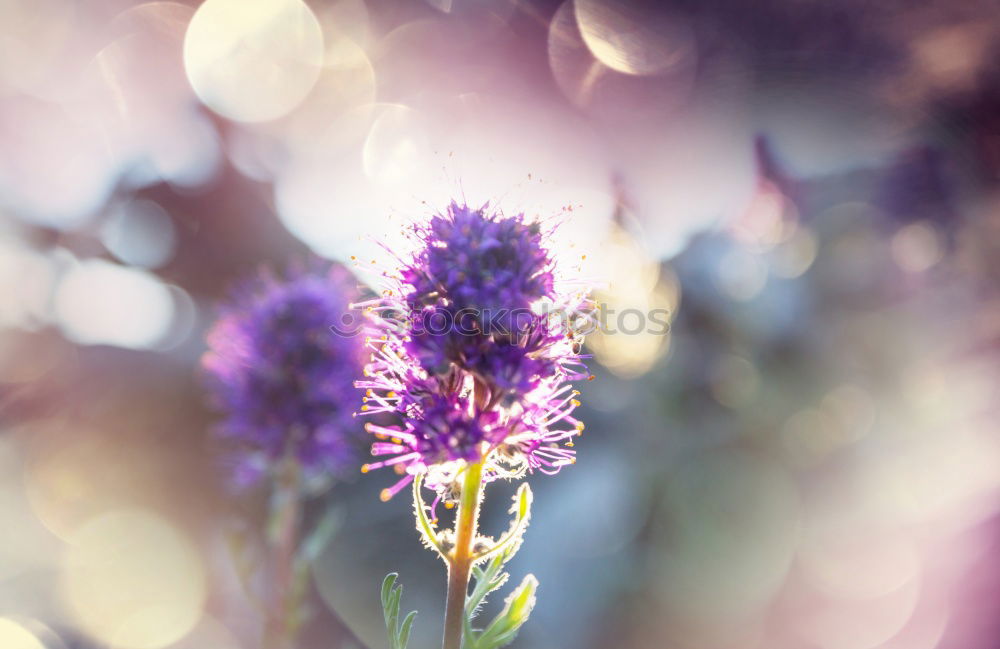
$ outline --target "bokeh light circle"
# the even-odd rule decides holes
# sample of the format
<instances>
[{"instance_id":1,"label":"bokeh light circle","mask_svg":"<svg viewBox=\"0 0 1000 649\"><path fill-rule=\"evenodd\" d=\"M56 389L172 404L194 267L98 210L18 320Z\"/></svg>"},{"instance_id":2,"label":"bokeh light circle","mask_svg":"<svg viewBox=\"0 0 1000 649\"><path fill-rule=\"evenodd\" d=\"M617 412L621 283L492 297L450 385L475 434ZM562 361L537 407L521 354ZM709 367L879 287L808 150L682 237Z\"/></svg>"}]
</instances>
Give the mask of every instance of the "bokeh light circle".
<instances>
[{"instance_id":1,"label":"bokeh light circle","mask_svg":"<svg viewBox=\"0 0 1000 649\"><path fill-rule=\"evenodd\" d=\"M45 645L30 631L22 625L8 618L0 618L0 647L7 649L46 649Z\"/></svg>"},{"instance_id":2,"label":"bokeh light circle","mask_svg":"<svg viewBox=\"0 0 1000 649\"><path fill-rule=\"evenodd\" d=\"M670 20L663 12L645 10L636 4L606 2L602 0L573 0L573 8L582 39L594 57L609 68L621 73L633 75L650 75L659 73L678 65L686 65L695 53L693 31L684 23L676 19Z\"/></svg>"},{"instance_id":3,"label":"bokeh light circle","mask_svg":"<svg viewBox=\"0 0 1000 649\"><path fill-rule=\"evenodd\" d=\"M61 328L69 339L80 344L105 344L138 349L155 347L168 335L174 320L174 301L167 286L151 273L110 263L100 259L89 259L69 268L59 284L55 296L55 314Z\"/></svg>"},{"instance_id":4,"label":"bokeh light circle","mask_svg":"<svg viewBox=\"0 0 1000 649\"><path fill-rule=\"evenodd\" d=\"M140 199L127 202L115 208L101 227L101 241L109 251L124 263L149 268L156 268L168 262L173 254L176 243L176 230L170 217L160 205L150 200Z\"/></svg>"},{"instance_id":5,"label":"bokeh light circle","mask_svg":"<svg viewBox=\"0 0 1000 649\"><path fill-rule=\"evenodd\" d=\"M70 609L83 629L94 638L120 649L157 649L168 646L188 633L200 619L206 594L205 577L202 564L191 542L172 524L152 512L132 509L106 513L87 522L70 537L68 548L63 558L62 592Z\"/></svg>"},{"instance_id":6,"label":"bokeh light circle","mask_svg":"<svg viewBox=\"0 0 1000 649\"><path fill-rule=\"evenodd\" d=\"M307 5L299 0L208 0L200 6L189 24L184 43L184 63L189 81L201 101L214 111L233 120L251 122L272 120L289 112L305 98L317 81L324 58L323 36L319 22Z\"/></svg>"}]
</instances>

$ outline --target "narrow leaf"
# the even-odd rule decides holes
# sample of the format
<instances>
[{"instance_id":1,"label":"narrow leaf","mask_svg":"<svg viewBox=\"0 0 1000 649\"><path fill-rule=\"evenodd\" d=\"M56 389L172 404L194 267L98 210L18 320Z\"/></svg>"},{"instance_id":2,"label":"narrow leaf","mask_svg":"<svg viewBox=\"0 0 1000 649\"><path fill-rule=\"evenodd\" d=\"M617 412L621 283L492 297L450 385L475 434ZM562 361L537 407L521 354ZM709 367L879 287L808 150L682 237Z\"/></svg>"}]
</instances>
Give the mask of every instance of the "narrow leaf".
<instances>
[{"instance_id":1,"label":"narrow leaf","mask_svg":"<svg viewBox=\"0 0 1000 649\"><path fill-rule=\"evenodd\" d=\"M412 626L418 611L411 611L403 621L398 636L398 649L406 649Z\"/></svg>"},{"instance_id":2,"label":"narrow leaf","mask_svg":"<svg viewBox=\"0 0 1000 649\"><path fill-rule=\"evenodd\" d=\"M427 516L427 507L423 500L421 493L421 488L423 476L418 475L414 477L413 486L414 508L417 524L417 529L425 546L436 551L442 560L449 562L447 554L438 539L436 531L433 525Z\"/></svg>"},{"instance_id":3,"label":"narrow leaf","mask_svg":"<svg viewBox=\"0 0 1000 649\"><path fill-rule=\"evenodd\" d=\"M494 648L500 647L513 641L522 625L526 622L535 604L535 595L539 581L532 575L528 575L507 599L504 608L496 617L482 634L480 644Z\"/></svg>"},{"instance_id":4,"label":"narrow leaf","mask_svg":"<svg viewBox=\"0 0 1000 649\"><path fill-rule=\"evenodd\" d=\"M381 597L385 622L391 649L405 649L413 622L416 615L416 610L407 614L400 627L399 620L400 607L403 586L397 583L398 573L390 573L383 581L381 589Z\"/></svg>"},{"instance_id":5,"label":"narrow leaf","mask_svg":"<svg viewBox=\"0 0 1000 649\"><path fill-rule=\"evenodd\" d=\"M389 573L384 579L381 588L381 600L383 608L387 608L388 602L388 597L398 577L398 573Z\"/></svg>"},{"instance_id":6,"label":"narrow leaf","mask_svg":"<svg viewBox=\"0 0 1000 649\"><path fill-rule=\"evenodd\" d=\"M493 547L478 555L474 558L479 561L501 554L505 556L504 561L509 560L519 549L523 539L523 535L530 521L530 510L533 499L531 489L527 483L523 483L515 494L513 504L509 512L514 515L510 528Z\"/></svg>"}]
</instances>

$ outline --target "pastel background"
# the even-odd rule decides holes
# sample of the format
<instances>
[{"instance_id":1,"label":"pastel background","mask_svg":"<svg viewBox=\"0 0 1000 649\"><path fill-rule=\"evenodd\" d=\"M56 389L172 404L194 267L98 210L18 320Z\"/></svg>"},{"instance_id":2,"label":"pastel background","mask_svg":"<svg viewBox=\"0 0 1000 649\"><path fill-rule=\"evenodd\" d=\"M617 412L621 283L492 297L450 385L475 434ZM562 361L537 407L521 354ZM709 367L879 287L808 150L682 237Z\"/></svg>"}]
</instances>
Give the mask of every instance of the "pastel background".
<instances>
[{"instance_id":1,"label":"pastel background","mask_svg":"<svg viewBox=\"0 0 1000 649\"><path fill-rule=\"evenodd\" d=\"M599 299L613 309L669 309L670 334L596 335L589 340L596 380L581 386L586 433L576 446L579 462L556 477L534 476L535 518L512 570L539 576L539 604L515 646L523 649L994 649L1000 646L1000 358L1000 14L991 0L839 0L603 2L596 0L207 0L203 3L114 0L0 0L0 649L255 649L260 617L245 595L234 538L252 538L264 501L226 492L207 438L213 421L198 368L206 332L233 283L264 265L279 267L312 254L354 267L384 256L375 241L398 242L403 225L459 198L540 216L564 214L558 254L600 284ZM385 572L401 572L405 610L419 608L412 648L432 647L438 641L445 584L438 560L420 547L406 498L379 503L385 478L357 473L309 505L311 521L335 511L337 531L312 567L311 618L301 649L382 648L385 642L376 588ZM484 525L502 530L509 486L494 485Z\"/></svg>"}]
</instances>

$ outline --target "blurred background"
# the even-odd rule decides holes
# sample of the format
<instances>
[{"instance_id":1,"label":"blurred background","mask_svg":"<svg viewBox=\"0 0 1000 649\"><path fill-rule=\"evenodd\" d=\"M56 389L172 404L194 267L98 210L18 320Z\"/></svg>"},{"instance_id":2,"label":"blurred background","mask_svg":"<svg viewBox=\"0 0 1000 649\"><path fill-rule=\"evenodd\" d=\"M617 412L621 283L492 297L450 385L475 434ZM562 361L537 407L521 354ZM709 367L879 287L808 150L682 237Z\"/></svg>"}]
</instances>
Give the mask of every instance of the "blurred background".
<instances>
[{"instance_id":1,"label":"blurred background","mask_svg":"<svg viewBox=\"0 0 1000 649\"><path fill-rule=\"evenodd\" d=\"M587 432L577 446L579 462L556 477L534 476L535 517L511 571L539 576L539 605L516 643L521 649L984 649L1000 647L1000 376L1000 13L995 1L807 0L616 2L593 0L207 0L203 3L119 0L0 0L0 646L4 649L254 649L261 620L240 581L242 553L231 540L259 535L264 498L232 497L219 479L199 365L205 333L232 284L264 264L279 268L310 253L339 262L378 256L375 240L395 242L404 223L427 215L454 197L540 216L563 214L558 250L601 285L599 298L614 309L670 309L671 334L595 335L589 341L596 380L581 386ZM310 518L336 513L337 529L312 568L311 617L300 649L385 647L376 587L387 571L401 572L404 610L420 609L411 648L433 647L439 640L446 578L438 560L419 545L406 497L379 503L387 476L357 474L310 504ZM504 530L510 485L492 485L483 522L488 531Z\"/></svg>"}]
</instances>

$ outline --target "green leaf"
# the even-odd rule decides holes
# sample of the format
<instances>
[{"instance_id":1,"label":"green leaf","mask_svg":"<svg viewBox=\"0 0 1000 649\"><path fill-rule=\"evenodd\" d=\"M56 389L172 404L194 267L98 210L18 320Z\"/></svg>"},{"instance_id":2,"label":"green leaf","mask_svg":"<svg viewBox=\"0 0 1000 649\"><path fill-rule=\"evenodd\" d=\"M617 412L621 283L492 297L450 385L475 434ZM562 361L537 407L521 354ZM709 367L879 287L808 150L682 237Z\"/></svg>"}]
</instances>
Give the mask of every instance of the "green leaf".
<instances>
[{"instance_id":1,"label":"green leaf","mask_svg":"<svg viewBox=\"0 0 1000 649\"><path fill-rule=\"evenodd\" d=\"M401 626L399 624L399 616L402 591L402 585L397 584L398 573L390 573L383 581L380 593L386 627L388 633L391 649L405 649L410 635L411 628L417 612L413 611L406 615Z\"/></svg>"},{"instance_id":2,"label":"green leaf","mask_svg":"<svg viewBox=\"0 0 1000 649\"><path fill-rule=\"evenodd\" d=\"M445 551L438 538L438 536L433 524L427 517L427 507L424 502L421 493L421 488L423 476L418 474L414 479L413 485L414 508L417 524L417 529L425 546L436 551L440 558L447 563L450 561Z\"/></svg>"},{"instance_id":3,"label":"green leaf","mask_svg":"<svg viewBox=\"0 0 1000 649\"><path fill-rule=\"evenodd\" d=\"M411 611L406 617L401 625L398 637L398 645L400 649L405 649L407 645L413 623L417 614L417 611Z\"/></svg>"},{"instance_id":4,"label":"green leaf","mask_svg":"<svg viewBox=\"0 0 1000 649\"><path fill-rule=\"evenodd\" d=\"M530 510L533 499L531 489L527 483L523 483L515 494L513 504L509 511L514 517L507 533L491 548L477 555L474 560L479 561L501 554L506 556L505 561L514 555L520 547L525 532L530 521Z\"/></svg>"},{"instance_id":5,"label":"green leaf","mask_svg":"<svg viewBox=\"0 0 1000 649\"><path fill-rule=\"evenodd\" d=\"M466 618L471 622L484 602L487 595L500 587L506 582L508 575L502 571L503 565L509 557L502 553L494 556L484 569L477 566L472 567L476 582L473 591L466 601Z\"/></svg>"},{"instance_id":6,"label":"green leaf","mask_svg":"<svg viewBox=\"0 0 1000 649\"><path fill-rule=\"evenodd\" d=\"M383 607L387 609L388 597L398 577L398 573L389 573L384 579L381 589L381 600Z\"/></svg>"},{"instance_id":7,"label":"green leaf","mask_svg":"<svg viewBox=\"0 0 1000 649\"><path fill-rule=\"evenodd\" d=\"M513 626L519 627L525 623L534 607L536 600L535 594L538 586L538 581L534 576L529 574L515 591L508 602L504 616Z\"/></svg>"},{"instance_id":8,"label":"green leaf","mask_svg":"<svg viewBox=\"0 0 1000 649\"><path fill-rule=\"evenodd\" d=\"M528 575L507 599L504 608L484 631L479 634L474 647L469 649L496 649L512 642L523 624L527 621L535 604L538 581L533 575Z\"/></svg>"}]
</instances>

